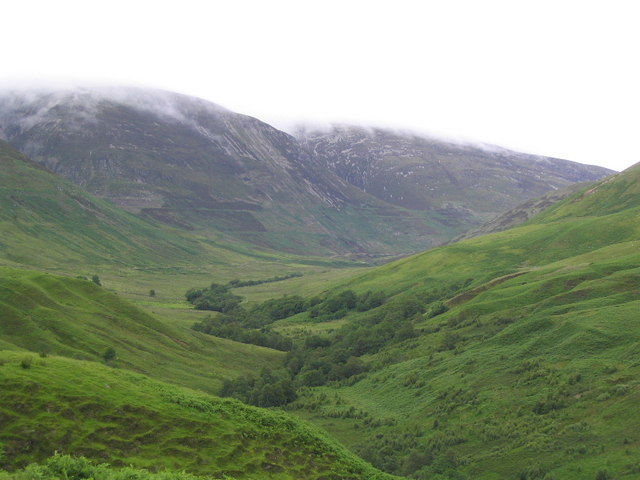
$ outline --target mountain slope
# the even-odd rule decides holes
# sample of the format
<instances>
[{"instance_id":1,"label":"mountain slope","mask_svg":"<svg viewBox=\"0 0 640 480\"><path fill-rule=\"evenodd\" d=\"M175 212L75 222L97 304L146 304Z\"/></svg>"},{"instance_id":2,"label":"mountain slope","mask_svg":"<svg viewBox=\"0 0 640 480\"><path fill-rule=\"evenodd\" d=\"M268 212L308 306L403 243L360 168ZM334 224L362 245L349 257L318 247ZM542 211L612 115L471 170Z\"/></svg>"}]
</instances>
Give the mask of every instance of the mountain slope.
<instances>
[{"instance_id":1,"label":"mountain slope","mask_svg":"<svg viewBox=\"0 0 640 480\"><path fill-rule=\"evenodd\" d=\"M174 326L143 311L116 295L86 280L0 267L0 348L48 353L87 360L100 361L106 349L114 348L118 357L115 365L147 374L159 379L211 392L218 392L223 380L254 372L266 367L274 368L282 362L284 354L273 350L202 335L186 327Z\"/></svg>"},{"instance_id":2,"label":"mountain slope","mask_svg":"<svg viewBox=\"0 0 640 480\"><path fill-rule=\"evenodd\" d=\"M17 263L44 266L78 263L123 263L124 258L131 263L148 264L164 262L168 257L177 261L192 260L206 251L195 241L169 233L118 208L109 203L94 197L29 160L6 143L0 140L0 229L2 233L0 248L2 256Z\"/></svg>"},{"instance_id":3,"label":"mountain slope","mask_svg":"<svg viewBox=\"0 0 640 480\"><path fill-rule=\"evenodd\" d=\"M410 209L450 211L452 216L467 212L475 222L484 221L527 200L574 183L598 180L613 172L607 169L563 160L519 153L493 146L476 146L444 141L408 133L400 133L379 128L369 129L344 125L325 130L298 129L296 136L318 163L333 171L343 179L384 201Z\"/></svg>"},{"instance_id":4,"label":"mountain slope","mask_svg":"<svg viewBox=\"0 0 640 480\"><path fill-rule=\"evenodd\" d=\"M492 219L486 223L476 228L472 229L453 239L450 243L498 232L513 228L526 222L546 209L566 198L586 188L584 183L578 183L562 189L552 191L546 194L523 203Z\"/></svg>"},{"instance_id":5,"label":"mountain slope","mask_svg":"<svg viewBox=\"0 0 640 480\"><path fill-rule=\"evenodd\" d=\"M301 141L254 118L233 113L209 102L173 93L149 90L113 88L49 92L16 92L0 95L0 135L29 157L93 193L131 211L177 227L206 234L223 232L227 239L298 254L347 255L396 255L418 251L444 242L497 214L549 189L602 176L605 170L573 163L500 151L491 152L469 147L400 136L378 130L373 136L354 128L327 135L306 135Z\"/></svg>"},{"instance_id":6,"label":"mountain slope","mask_svg":"<svg viewBox=\"0 0 640 480\"><path fill-rule=\"evenodd\" d=\"M394 254L414 250L432 242L424 237L432 233L436 242L461 228L436 215L402 209L372 197L311 162L294 138L253 118L233 113L205 101L167 92L132 89L106 89L0 95L0 135L32 159L88 190L124 208L184 229L224 232L232 238L295 253L353 253Z\"/></svg>"},{"instance_id":7,"label":"mountain slope","mask_svg":"<svg viewBox=\"0 0 640 480\"><path fill-rule=\"evenodd\" d=\"M375 269L335 286L336 292L348 288L359 292L383 290L398 302L424 302L424 314L401 322L382 314L347 317L332 341L345 345L349 326L365 320L369 329L365 339L355 331L353 349L382 342L383 348L369 348L362 357L370 371L352 379L306 390L290 409L320 425L377 466L417 478L530 479L636 478L640 470L640 418L630 413L640 398L640 329L636 321L640 306L640 165L584 189L550 207L520 227L442 247ZM323 330L320 323L314 330L331 338L335 323ZM394 335L409 326L413 329L404 338ZM321 349L305 353L317 357Z\"/></svg>"},{"instance_id":8,"label":"mountain slope","mask_svg":"<svg viewBox=\"0 0 640 480\"><path fill-rule=\"evenodd\" d=\"M1 431L0 436L6 455L1 461L13 469L34 461L41 461L56 452L82 455L98 461L108 458L111 464L148 468L157 471L165 468L219 478L227 474L237 479L388 479L392 478L378 472L318 431L286 415L246 406L236 401L226 400L158 382L138 374L93 363L56 357L36 358L14 353L0 352ZM75 478L71 472L64 472L64 478Z\"/></svg>"},{"instance_id":9,"label":"mountain slope","mask_svg":"<svg viewBox=\"0 0 640 480\"><path fill-rule=\"evenodd\" d=\"M90 276L97 273L109 288L113 288L145 304L151 299L171 307L182 301L186 290L203 282L208 285L212 280L227 281L240 277L246 279L266 277L298 271L304 274L322 268L355 265L347 262L317 257L303 257L261 249L248 243L232 242L220 234L208 233L204 235L165 225L155 220L141 218L89 193L31 161L5 142L0 141L0 263L6 266L35 268L75 276ZM158 298L149 299L150 289L158 292Z\"/></svg>"}]
</instances>

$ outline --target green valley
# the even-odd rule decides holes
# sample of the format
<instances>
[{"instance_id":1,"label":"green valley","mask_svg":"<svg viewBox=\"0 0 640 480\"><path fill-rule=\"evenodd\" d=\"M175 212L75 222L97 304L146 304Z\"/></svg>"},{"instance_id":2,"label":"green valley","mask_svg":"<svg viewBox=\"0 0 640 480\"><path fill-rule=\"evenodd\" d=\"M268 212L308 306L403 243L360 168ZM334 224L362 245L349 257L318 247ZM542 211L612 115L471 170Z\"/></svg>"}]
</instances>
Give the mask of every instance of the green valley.
<instances>
[{"instance_id":1,"label":"green valley","mask_svg":"<svg viewBox=\"0 0 640 480\"><path fill-rule=\"evenodd\" d=\"M0 480L164 479L201 480L205 478L351 480L406 478L433 480L629 480L640 478L640 418L635 412L640 390L640 165L591 184L570 184L603 177L605 170L563 161L349 127L290 136L263 123L203 101L165 92L115 89L106 96L97 91L40 95L35 103L0 95L0 133L36 161L0 141ZM494 221L470 232L481 220L502 212ZM465 238L406 257L402 255L450 241ZM550 189L554 191L503 212Z\"/></svg>"}]
</instances>

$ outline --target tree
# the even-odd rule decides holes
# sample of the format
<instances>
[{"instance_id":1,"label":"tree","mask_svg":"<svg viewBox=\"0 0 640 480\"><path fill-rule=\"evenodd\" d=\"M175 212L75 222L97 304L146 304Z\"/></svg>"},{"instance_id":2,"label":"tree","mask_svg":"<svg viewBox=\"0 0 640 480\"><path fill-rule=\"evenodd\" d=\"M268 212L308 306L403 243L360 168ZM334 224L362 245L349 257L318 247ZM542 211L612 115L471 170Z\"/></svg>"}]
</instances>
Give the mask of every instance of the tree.
<instances>
[{"instance_id":1,"label":"tree","mask_svg":"<svg viewBox=\"0 0 640 480\"><path fill-rule=\"evenodd\" d=\"M96 285L101 286L101 281L98 275L96 274L95 273L92 277L92 280Z\"/></svg>"},{"instance_id":2,"label":"tree","mask_svg":"<svg viewBox=\"0 0 640 480\"><path fill-rule=\"evenodd\" d=\"M117 355L116 351L113 347L110 347L106 348L102 355L103 360L107 363L114 361L117 357Z\"/></svg>"}]
</instances>

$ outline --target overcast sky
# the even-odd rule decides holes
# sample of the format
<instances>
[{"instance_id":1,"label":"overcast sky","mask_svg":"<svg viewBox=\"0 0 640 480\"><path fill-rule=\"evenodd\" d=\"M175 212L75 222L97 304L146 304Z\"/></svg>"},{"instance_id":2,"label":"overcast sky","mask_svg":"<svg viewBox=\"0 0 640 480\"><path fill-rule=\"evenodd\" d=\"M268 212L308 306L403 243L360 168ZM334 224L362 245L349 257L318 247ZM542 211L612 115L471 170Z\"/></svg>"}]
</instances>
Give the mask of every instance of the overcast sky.
<instances>
[{"instance_id":1,"label":"overcast sky","mask_svg":"<svg viewBox=\"0 0 640 480\"><path fill-rule=\"evenodd\" d=\"M500 1L486 0L464 1L377 1L373 0L155 1L36 1L22 0L2 3L0 86L80 83L149 86L198 96L284 128L298 121L345 122L401 128L502 145L508 148L622 169L640 160L639 134L640 118L640 35L638 1Z\"/></svg>"}]
</instances>

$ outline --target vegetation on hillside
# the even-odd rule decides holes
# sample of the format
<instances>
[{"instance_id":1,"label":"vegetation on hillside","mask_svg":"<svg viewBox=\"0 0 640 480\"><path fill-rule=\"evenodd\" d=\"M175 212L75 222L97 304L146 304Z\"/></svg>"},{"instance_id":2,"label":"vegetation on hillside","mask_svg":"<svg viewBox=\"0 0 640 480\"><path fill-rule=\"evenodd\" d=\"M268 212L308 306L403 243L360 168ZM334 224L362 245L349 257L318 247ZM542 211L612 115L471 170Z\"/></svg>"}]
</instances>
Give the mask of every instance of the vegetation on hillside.
<instances>
[{"instance_id":1,"label":"vegetation on hillside","mask_svg":"<svg viewBox=\"0 0 640 480\"><path fill-rule=\"evenodd\" d=\"M107 464L99 464L82 457L75 457L68 455L55 454L40 464L32 463L22 469L12 472L0 471L0 480L57 480L61 479L70 480L190 480L203 480L211 477L198 477L185 472L165 471L155 473L148 470L129 467L114 468ZM225 480L233 480L233 477L225 476Z\"/></svg>"},{"instance_id":2,"label":"vegetation on hillside","mask_svg":"<svg viewBox=\"0 0 640 480\"><path fill-rule=\"evenodd\" d=\"M0 391L2 395L0 440L4 453L1 465L8 469L22 468L31 463L44 461L56 452L98 460L108 459L113 466L127 465L158 471L165 469L215 477L226 475L239 479L324 479L328 478L379 479L391 478L375 470L316 429L280 412L272 412L155 381L130 371L111 368L95 363L50 356L43 358L24 352L0 352ZM20 363L29 355L34 361L25 369Z\"/></svg>"},{"instance_id":3,"label":"vegetation on hillside","mask_svg":"<svg viewBox=\"0 0 640 480\"><path fill-rule=\"evenodd\" d=\"M0 348L40 352L96 361L105 361L115 366L145 373L161 379L215 393L221 388L223 380L257 371L265 367L275 368L283 361L283 354L272 350L237 343L197 333L187 327L175 326L136 307L119 296L86 280L25 270L0 268ZM117 358L106 354L110 348L117 352Z\"/></svg>"},{"instance_id":4,"label":"vegetation on hillside","mask_svg":"<svg viewBox=\"0 0 640 480\"><path fill-rule=\"evenodd\" d=\"M293 341L270 328L276 321L300 314L305 313L310 322L320 322L342 318L352 311L367 311L382 305L386 295L382 292L367 292L359 296L350 290L323 296L318 296L306 299L297 295L271 299L248 308L241 306L243 298L230 292L230 286L213 283L208 287L200 289L192 288L185 293L187 299L196 309L217 311L223 315L210 316L194 324L192 328L197 331L245 343L263 346L289 352L294 346Z\"/></svg>"},{"instance_id":5,"label":"vegetation on hillside","mask_svg":"<svg viewBox=\"0 0 640 480\"><path fill-rule=\"evenodd\" d=\"M373 270L335 287L363 291L383 288L393 298L377 310L382 311L397 298L412 295L424 304L418 315L397 325L410 325L415 333L398 342L386 340L378 347L360 354L368 370L351 381L338 381L298 390L298 399L286 408L322 426L378 467L417 478L492 478L555 479L636 478L640 471L636 458L640 453L640 417L626 414L640 398L640 334L635 323L640 306L640 252L637 245L640 233L637 217L640 210L640 167L574 195L519 228L441 248ZM326 333L327 350L340 343L341 329ZM465 286L457 290L440 289L449 283ZM361 320L352 319L349 329Z\"/></svg>"}]
</instances>

